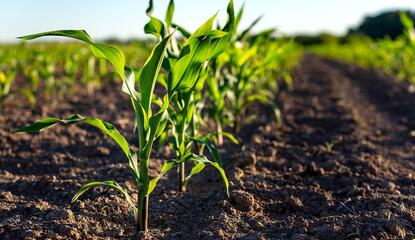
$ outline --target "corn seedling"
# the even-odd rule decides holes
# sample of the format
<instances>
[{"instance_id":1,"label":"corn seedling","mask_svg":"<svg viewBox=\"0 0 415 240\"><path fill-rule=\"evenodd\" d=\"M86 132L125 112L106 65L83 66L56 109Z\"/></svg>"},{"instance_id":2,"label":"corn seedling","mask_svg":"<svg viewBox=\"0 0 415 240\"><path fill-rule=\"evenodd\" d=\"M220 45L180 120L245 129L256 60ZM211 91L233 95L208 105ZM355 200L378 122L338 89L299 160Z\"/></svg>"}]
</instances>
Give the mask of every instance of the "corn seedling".
<instances>
[{"instance_id":1,"label":"corn seedling","mask_svg":"<svg viewBox=\"0 0 415 240\"><path fill-rule=\"evenodd\" d=\"M224 51L229 41L229 35L228 31L231 30L234 19L233 8L233 3L231 0L228 6L228 14L229 18L228 23L224 29L218 30L212 29L216 14L207 21L192 34L177 25L172 23L174 8L174 1L170 1L166 14L165 23L151 15L153 5L151 0L147 12L151 20L145 27L146 32L160 38L169 33L171 27L177 28L187 40L181 45L176 39L170 42L167 60L163 66L168 74L166 85L172 103L168 109L171 135L173 140L172 146L177 158L174 162L175 165L179 165L180 191L186 191L186 185L189 179L203 170L206 164L214 166L221 174L227 189L228 189L228 183L226 175L221 166L220 155L212 143L205 137L198 134L199 125L195 122L198 117L198 104L201 99L201 92L208 73L207 65L209 60L216 57ZM195 142L207 147L213 160L211 162L203 153L203 148L198 153L194 153ZM185 163L191 161L195 163L188 176L186 176Z\"/></svg>"},{"instance_id":2,"label":"corn seedling","mask_svg":"<svg viewBox=\"0 0 415 240\"><path fill-rule=\"evenodd\" d=\"M4 72L0 71L0 103L4 101L7 96L9 95L11 87L12 84L15 79L16 72L12 71L8 72Z\"/></svg>"},{"instance_id":3,"label":"corn seedling","mask_svg":"<svg viewBox=\"0 0 415 240\"><path fill-rule=\"evenodd\" d=\"M138 137L139 152L131 150L127 141L111 123L105 122L97 118L85 117L75 114L64 119L52 118L42 119L26 127L20 128L16 132L25 132L38 133L57 124L71 125L78 123L84 123L98 128L114 140L120 147L128 160L130 169L139 189L139 196L138 203L135 203L126 190L113 180L88 183L79 189L73 198L73 202L89 189L93 187L103 185L120 191L136 214L138 229L144 231L148 230L148 212L149 196L156 186L159 179L171 169L189 160L193 161L197 164L192 169L189 177L200 172L207 163L217 168L220 172L228 190L228 183L225 173L220 165L220 157L213 145L203 137L196 135L186 139L184 137L193 112L189 110L193 104L192 97L197 91L201 92L200 81L206 73L206 63L210 58L218 55L226 46L226 42L222 41L228 33L211 29L215 16L214 16L198 29L183 45L180 54L177 58L166 57L166 51L173 35L165 34L161 35L159 30L153 31L157 26L157 19L152 18L146 26L146 32L156 34L159 40L143 67L138 73L138 91L135 86L135 71L125 64L124 54L118 48L98 43L92 40L84 30L64 30L47 32L20 37L25 40L30 40L46 36L62 36L82 41L90 45L92 51L96 57L108 60L113 66L116 72L123 81L122 91L129 95L135 114L135 126ZM166 161L157 177L150 178L148 169L152 147L154 142L163 132L169 121L173 123L175 118L181 125L179 131L173 131L174 138L179 141L178 148L179 152L178 159ZM166 69L168 74L166 89L166 94L161 97L154 94L154 89L164 60L168 60ZM191 141L198 141L206 145L215 161L211 161L203 155L191 154ZM174 103L179 110L174 112L170 106L170 102ZM153 115L153 106L160 109ZM168 8L174 7L173 0ZM174 116L169 116L170 111Z\"/></svg>"},{"instance_id":4,"label":"corn seedling","mask_svg":"<svg viewBox=\"0 0 415 240\"><path fill-rule=\"evenodd\" d=\"M224 132L223 131L223 126L232 125L236 133L238 132L242 121L245 116L246 109L254 102L259 102L273 106L276 114L279 119L279 111L276 105L271 91L268 87L272 70L274 69L277 62L278 53L274 44L269 41L269 36L273 31L268 31L250 37L250 32L260 19L259 17L246 29L240 35L236 34L232 40L230 45L223 54L216 59L211 66L213 70L207 81L208 101L208 113L216 125L218 134L217 143L222 145ZM235 22L235 27L239 22L243 13L243 7L237 15ZM226 133L226 136L232 137L232 135Z\"/></svg>"},{"instance_id":5,"label":"corn seedling","mask_svg":"<svg viewBox=\"0 0 415 240\"><path fill-rule=\"evenodd\" d=\"M163 131L166 121L166 111L170 101L165 95L163 105L154 115L151 108L154 88L170 37L168 36L158 43L154 48L150 56L142 68L139 78L139 92L135 87L135 79L134 72L125 63L124 54L117 48L102 44L93 41L85 31L73 30L64 30L48 32L22 37L22 39L29 40L45 36L63 36L80 40L90 45L93 52L96 57L106 59L112 63L116 72L123 81L122 91L129 95L135 114L135 119L139 142L139 151L135 152L130 149L127 141L112 124L108 123L96 118L88 118L78 115L74 115L64 119L48 118L40 120L29 126L19 129L18 132L38 132L58 124L70 124L83 123L91 125L101 130L115 141L120 147L128 160L130 169L138 186L139 192L139 198L137 206L133 201L125 189L114 181L92 182L85 185L76 193L72 200L75 201L86 191L92 187L103 185L119 190L126 198L132 209L137 212L138 217L137 221L139 229L145 231L148 229L148 208L149 196L153 190L159 177L152 179L149 178L148 171L151 149L155 140ZM164 174L174 165L169 162L162 167L161 174Z\"/></svg>"}]
</instances>

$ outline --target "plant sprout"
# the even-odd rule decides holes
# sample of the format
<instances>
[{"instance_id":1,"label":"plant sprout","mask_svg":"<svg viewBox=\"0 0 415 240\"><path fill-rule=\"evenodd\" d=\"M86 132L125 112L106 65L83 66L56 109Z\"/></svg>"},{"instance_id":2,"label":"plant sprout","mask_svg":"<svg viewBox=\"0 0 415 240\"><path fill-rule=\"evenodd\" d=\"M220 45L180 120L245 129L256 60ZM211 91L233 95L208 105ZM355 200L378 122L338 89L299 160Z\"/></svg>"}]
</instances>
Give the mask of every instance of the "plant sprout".
<instances>
[{"instance_id":1,"label":"plant sprout","mask_svg":"<svg viewBox=\"0 0 415 240\"><path fill-rule=\"evenodd\" d=\"M162 133L167 122L166 111L170 101L165 95L163 105L154 115L151 108L154 89L156 81L166 50L167 44L170 40L170 36L168 36L158 43L154 48L142 69L139 78L139 92L135 87L135 80L134 71L129 67L125 65L124 54L117 48L94 42L85 31L79 30L61 30L20 37L25 40L29 40L45 36L62 36L77 39L89 44L95 56L106 59L112 63L116 72L123 80L122 91L129 95L135 114L135 118L140 150L137 153L130 149L127 141L112 124L103 121L97 118L93 118L83 117L79 115L73 115L65 119L47 118L40 120L29 126L21 128L17 132L40 132L57 124L69 124L84 123L98 128L114 140L120 147L127 158L129 163L129 167L138 186L139 192L139 200L137 206L133 201L125 189L114 181L93 182L85 185L76 193L72 200L75 201L86 191L92 187L103 185L119 190L123 194L134 211L138 213L138 228L143 231L148 230L148 208L149 196L155 186L156 181L150 179L148 172L148 168L152 146L157 137ZM170 168L168 163L162 169L163 174Z\"/></svg>"},{"instance_id":2,"label":"plant sprout","mask_svg":"<svg viewBox=\"0 0 415 240\"><path fill-rule=\"evenodd\" d=\"M206 144L214 160L210 161L207 157L190 153L190 148L184 144L189 144L189 138L180 143L180 158L165 162L157 176L150 178L148 169L152 147L155 141L164 131L168 122L174 118L179 119L188 119L190 102L178 102L182 97L187 94L186 100L197 91L201 91L200 87L194 87L202 72L206 70L205 63L210 57L219 54L218 47L222 49L223 45L218 44L227 33L210 29L215 17L212 17L187 40L178 59L166 58L166 51L173 35L159 35L159 41L152 51L145 64L139 72L138 81L138 91L135 85L135 72L125 64L124 54L118 48L98 43L92 40L84 30L63 30L47 32L21 37L21 39L30 40L46 36L61 36L80 40L90 45L92 51L96 57L108 60L114 67L115 71L123 81L122 91L129 95L135 114L135 126L138 137L139 152L131 150L126 140L111 123L105 122L97 118L85 117L76 114L64 119L52 118L42 119L26 127L21 128L16 131L38 133L57 124L71 125L78 123L84 123L98 128L114 140L120 147L128 160L130 169L139 189L139 199L137 205L124 188L113 180L89 183L80 188L73 198L73 202L89 189L93 187L103 185L120 191L125 197L137 216L137 226L139 230L148 231L148 212L149 196L154 189L159 179L171 169L181 164L187 160L193 160L196 164L189 176L199 173L208 163L219 170L228 190L228 183L225 173L220 164L219 155L214 147L203 136L192 136L191 140L196 140ZM169 76L167 85L160 85L166 87L166 94L161 97L154 94L155 87L162 65L166 59L171 67L167 68ZM181 105L182 111L175 112L173 117L169 116L170 101ZM173 132L175 139L181 139L187 130L182 128L182 131ZM155 17L145 26L155 28ZM159 110L154 112L153 107L159 106ZM145 32L158 33L149 29ZM157 101L153 99L162 99L161 104ZM188 125L188 120L183 122ZM172 1L170 6L174 6Z\"/></svg>"}]
</instances>

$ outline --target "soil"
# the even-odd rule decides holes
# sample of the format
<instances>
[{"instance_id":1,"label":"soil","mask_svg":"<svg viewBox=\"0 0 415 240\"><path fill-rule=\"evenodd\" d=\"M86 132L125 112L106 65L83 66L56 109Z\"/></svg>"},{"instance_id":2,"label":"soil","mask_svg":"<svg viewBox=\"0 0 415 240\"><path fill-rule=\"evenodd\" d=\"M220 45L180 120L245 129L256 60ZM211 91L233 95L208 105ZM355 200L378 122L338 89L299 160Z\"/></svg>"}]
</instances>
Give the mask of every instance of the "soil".
<instances>
[{"instance_id":1,"label":"soil","mask_svg":"<svg viewBox=\"0 0 415 240\"><path fill-rule=\"evenodd\" d=\"M106 84L92 95L88 95L81 88L66 96L55 99L44 96L35 109L30 109L25 101L17 97L8 98L0 110L0 239L258 239L415 239L415 95L409 93L406 85L378 72L370 71L311 55L305 55L295 74L295 83L293 89L283 89L278 96L284 119L283 125L276 124L272 117L272 111L264 107L256 109L258 116L254 123L245 125L240 134L241 142L238 146L227 142L220 150L230 182L231 196L227 197L219 175L213 168L192 178L185 193L177 192L177 173L173 172L162 179L150 198L150 231L146 234L136 233L133 217L124 199L116 192L103 188L94 188L75 203L70 203L72 196L81 185L95 180L115 180L134 194L135 188L127 167L127 162L121 151L108 137L85 125L59 126L38 134L13 134L12 130L45 116L65 117L73 113L97 117L115 124L131 143L136 141L128 98L122 94L118 83ZM151 160L151 174L155 175L169 155L168 148Z\"/></svg>"}]
</instances>

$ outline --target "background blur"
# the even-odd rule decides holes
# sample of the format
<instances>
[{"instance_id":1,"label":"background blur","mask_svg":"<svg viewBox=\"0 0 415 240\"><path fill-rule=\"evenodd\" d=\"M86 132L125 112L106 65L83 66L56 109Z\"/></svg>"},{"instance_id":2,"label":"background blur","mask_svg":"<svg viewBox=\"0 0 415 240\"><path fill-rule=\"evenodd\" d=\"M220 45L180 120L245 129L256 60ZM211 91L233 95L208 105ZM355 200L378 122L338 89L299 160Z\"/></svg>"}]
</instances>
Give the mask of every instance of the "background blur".
<instances>
[{"instance_id":1,"label":"background blur","mask_svg":"<svg viewBox=\"0 0 415 240\"><path fill-rule=\"evenodd\" d=\"M123 40L134 38L143 37L143 27L147 20L145 12L148 0L74 0L68 1L46 0L2 0L0 38L0 42L9 42L16 41L17 36L44 31L60 29L85 29L96 39L116 38ZM311 0L235 0L236 4L239 8L245 1L246 9L241 28L247 26L255 18L260 15L265 15L256 29L276 27L282 32L288 34L315 34L321 32L327 32L338 35L347 33L349 29L357 26L366 15L375 15L386 10L409 9L415 9L415 0L409 0ZM227 0L176 0L175 22L189 29L193 30L216 11L226 8ZM155 16L163 17L169 0L155 0ZM223 19L226 13L222 11L220 15Z\"/></svg>"}]
</instances>

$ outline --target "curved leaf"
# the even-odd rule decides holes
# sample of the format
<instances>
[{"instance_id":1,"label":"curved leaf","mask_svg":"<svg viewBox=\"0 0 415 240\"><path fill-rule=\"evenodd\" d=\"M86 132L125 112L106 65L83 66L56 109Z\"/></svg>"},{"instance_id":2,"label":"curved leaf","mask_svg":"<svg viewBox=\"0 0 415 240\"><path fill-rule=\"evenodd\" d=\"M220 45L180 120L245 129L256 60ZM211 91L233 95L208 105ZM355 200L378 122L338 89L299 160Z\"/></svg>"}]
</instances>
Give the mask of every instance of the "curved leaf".
<instances>
[{"instance_id":1,"label":"curved leaf","mask_svg":"<svg viewBox=\"0 0 415 240\"><path fill-rule=\"evenodd\" d=\"M19 37L21 39L26 40L30 40L46 36L59 36L71 38L79 40L89 44L95 56L99 58L103 58L111 62L119 76L123 79L125 78L124 71L125 62L125 58L123 52L117 48L103 44L98 43L93 41L85 30L58 30L56 31L52 31L46 32L30 35Z\"/></svg>"},{"instance_id":2,"label":"curved leaf","mask_svg":"<svg viewBox=\"0 0 415 240\"><path fill-rule=\"evenodd\" d=\"M54 126L57 124L70 124L68 125L79 123L83 123L94 126L102 131L113 139L121 148L127 157L130 158L130 152L127 140L123 137L113 125L107 122L105 122L97 118L85 118L80 115L76 114L64 119L52 118L45 118L38 121L28 126L19 129L14 132L20 132L39 133L46 129Z\"/></svg>"},{"instance_id":3,"label":"curved leaf","mask_svg":"<svg viewBox=\"0 0 415 240\"><path fill-rule=\"evenodd\" d=\"M194 136L193 139L201 143L207 147L212 157L212 159L216 162L220 164L222 163L220 155L218 151L211 141L205 137L201 136Z\"/></svg>"},{"instance_id":4,"label":"curved leaf","mask_svg":"<svg viewBox=\"0 0 415 240\"><path fill-rule=\"evenodd\" d=\"M205 156L201 156L193 154L192 155L191 161L192 160L197 162L197 165L194 167L195 169L193 173L193 175L200 173L201 169L202 171L203 169L200 165L210 164L211 165L217 169L220 173L224 182L227 194L229 197L229 182L228 180L225 172L219 163L208 160ZM189 178L192 176L190 175L187 177Z\"/></svg>"},{"instance_id":5,"label":"curved leaf","mask_svg":"<svg viewBox=\"0 0 415 240\"><path fill-rule=\"evenodd\" d=\"M117 190L121 192L124 196L131 207L136 210L136 207L132 199L129 195L128 192L117 183L116 182L111 180L112 181L95 182L91 182L82 186L75 194L73 198L72 199L72 203L78 200L81 195L82 195L88 190L93 187L104 185Z\"/></svg>"},{"instance_id":6,"label":"curved leaf","mask_svg":"<svg viewBox=\"0 0 415 240\"><path fill-rule=\"evenodd\" d=\"M165 27L162 21L154 17L150 16L150 21L145 25L144 29L145 33L154 35L156 37L160 39L162 39L165 35L166 32Z\"/></svg>"},{"instance_id":7,"label":"curved leaf","mask_svg":"<svg viewBox=\"0 0 415 240\"><path fill-rule=\"evenodd\" d=\"M191 35L191 33L187 30L179 25L174 23L172 23L172 27L176 28L185 38L189 38Z\"/></svg>"},{"instance_id":8,"label":"curved leaf","mask_svg":"<svg viewBox=\"0 0 415 240\"><path fill-rule=\"evenodd\" d=\"M135 73L131 68L127 67L126 67L124 71L126 75L126 78L122 85L122 91L128 95L132 98L137 101L140 101L141 99L140 93L136 91L135 86Z\"/></svg>"},{"instance_id":9,"label":"curved leaf","mask_svg":"<svg viewBox=\"0 0 415 240\"><path fill-rule=\"evenodd\" d=\"M172 160L170 161L165 162L158 176L155 177L149 181L149 187L147 192L147 196L151 194L155 187L159 179L170 170L179 164L177 161Z\"/></svg>"}]
</instances>

